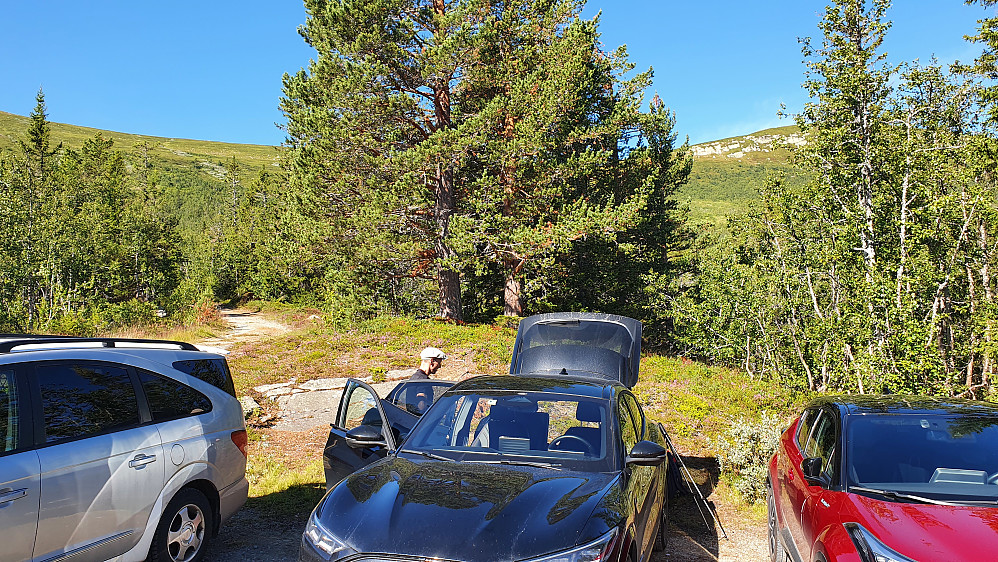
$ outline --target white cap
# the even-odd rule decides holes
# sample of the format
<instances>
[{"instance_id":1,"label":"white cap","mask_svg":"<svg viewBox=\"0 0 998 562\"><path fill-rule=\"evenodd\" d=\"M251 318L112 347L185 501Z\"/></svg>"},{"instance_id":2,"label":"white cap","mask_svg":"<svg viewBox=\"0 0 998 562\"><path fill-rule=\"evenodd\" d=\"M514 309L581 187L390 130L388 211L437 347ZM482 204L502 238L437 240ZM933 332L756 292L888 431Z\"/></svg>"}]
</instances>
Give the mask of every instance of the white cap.
<instances>
[{"instance_id":1,"label":"white cap","mask_svg":"<svg viewBox=\"0 0 998 562\"><path fill-rule=\"evenodd\" d=\"M433 359L444 360L448 357L440 349L433 347L427 347L421 351L420 356L421 359Z\"/></svg>"}]
</instances>

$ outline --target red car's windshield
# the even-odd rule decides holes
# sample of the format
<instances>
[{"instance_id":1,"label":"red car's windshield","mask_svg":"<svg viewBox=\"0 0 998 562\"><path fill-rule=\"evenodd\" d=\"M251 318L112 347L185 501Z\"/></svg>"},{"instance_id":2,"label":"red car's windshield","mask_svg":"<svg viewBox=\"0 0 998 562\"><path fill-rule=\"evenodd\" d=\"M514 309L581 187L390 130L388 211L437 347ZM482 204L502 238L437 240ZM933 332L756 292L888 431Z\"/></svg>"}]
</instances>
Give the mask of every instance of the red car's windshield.
<instances>
[{"instance_id":1,"label":"red car's windshield","mask_svg":"<svg viewBox=\"0 0 998 562\"><path fill-rule=\"evenodd\" d=\"M908 493L943 500L998 500L998 417L921 414L887 415L867 414L850 417L847 428L845 464L847 480L851 486Z\"/></svg>"}]
</instances>

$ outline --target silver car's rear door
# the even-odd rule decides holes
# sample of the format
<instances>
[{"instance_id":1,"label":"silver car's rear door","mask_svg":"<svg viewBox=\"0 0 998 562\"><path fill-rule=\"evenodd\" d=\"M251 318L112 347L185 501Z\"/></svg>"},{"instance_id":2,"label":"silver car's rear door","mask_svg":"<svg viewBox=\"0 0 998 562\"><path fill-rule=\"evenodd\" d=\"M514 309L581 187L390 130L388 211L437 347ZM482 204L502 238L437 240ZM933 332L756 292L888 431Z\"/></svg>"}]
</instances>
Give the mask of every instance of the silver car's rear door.
<instances>
[{"instance_id":1,"label":"silver car's rear door","mask_svg":"<svg viewBox=\"0 0 998 562\"><path fill-rule=\"evenodd\" d=\"M28 416L26 394L19 392L19 386L13 369L0 367L0 560L23 560L31 558L33 549L38 518L39 494L39 463L35 451L24 451L31 436L26 430Z\"/></svg>"},{"instance_id":2,"label":"silver car's rear door","mask_svg":"<svg viewBox=\"0 0 998 562\"><path fill-rule=\"evenodd\" d=\"M36 439L46 444L38 449L42 490L37 537L34 555L39 560L77 552L92 560L105 560L122 554L137 543L163 486L165 461L158 431L154 425L141 425L134 384L127 368L119 365L93 362L47 362L35 364L33 370L34 388L42 416Z\"/></svg>"}]
</instances>

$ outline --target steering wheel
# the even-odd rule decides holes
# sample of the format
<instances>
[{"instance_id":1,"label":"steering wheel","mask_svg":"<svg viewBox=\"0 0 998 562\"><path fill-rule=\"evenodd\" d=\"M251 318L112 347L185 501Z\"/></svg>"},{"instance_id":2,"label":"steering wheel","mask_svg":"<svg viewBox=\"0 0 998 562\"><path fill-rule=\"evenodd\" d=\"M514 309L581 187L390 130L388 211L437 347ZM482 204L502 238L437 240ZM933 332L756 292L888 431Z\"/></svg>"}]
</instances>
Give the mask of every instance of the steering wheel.
<instances>
[{"instance_id":1,"label":"steering wheel","mask_svg":"<svg viewBox=\"0 0 998 562\"><path fill-rule=\"evenodd\" d=\"M594 453L590 444L584 439L578 436L565 434L554 439L549 445L549 451L553 448L557 449L556 445L563 440L571 440L576 441L582 445L585 449L584 453L588 456L594 456Z\"/></svg>"}]
</instances>

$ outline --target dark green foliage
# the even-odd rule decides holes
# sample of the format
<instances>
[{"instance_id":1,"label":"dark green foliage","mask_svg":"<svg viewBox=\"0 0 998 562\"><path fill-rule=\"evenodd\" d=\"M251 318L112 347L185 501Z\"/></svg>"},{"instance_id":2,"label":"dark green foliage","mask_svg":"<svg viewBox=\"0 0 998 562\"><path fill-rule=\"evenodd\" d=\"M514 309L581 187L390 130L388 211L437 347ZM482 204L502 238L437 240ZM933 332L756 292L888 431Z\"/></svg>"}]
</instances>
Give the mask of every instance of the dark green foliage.
<instances>
[{"instance_id":1,"label":"dark green foliage","mask_svg":"<svg viewBox=\"0 0 998 562\"><path fill-rule=\"evenodd\" d=\"M306 1L309 18L301 33L319 54L307 69L286 78L283 108L288 117L289 151L286 163L301 247L307 248L324 274L323 286L334 309L367 315L379 312L429 314L438 309L441 317L481 319L524 314L553 307L621 312L621 306L643 318L665 317L658 298L675 273L675 257L683 248L682 216L674 202L675 189L685 181L691 164L684 148L674 149L673 116L657 99L649 113L640 113L640 91L650 83L650 71L625 80L620 77L631 69L623 50L608 54L600 49L597 22L580 20L581 3L572 0L495 2L489 0L381 1ZM603 262L600 278L580 272L592 262Z\"/></svg>"},{"instance_id":2,"label":"dark green foliage","mask_svg":"<svg viewBox=\"0 0 998 562\"><path fill-rule=\"evenodd\" d=\"M994 239L998 234L992 131L978 121L976 108L988 104L987 91L936 65L885 66L879 47L890 24L883 22L887 1L842 0L829 6L821 26L824 36L820 48L804 42L809 72L805 85L813 98L797 121L808 143L793 152L798 182L776 174L762 191L762 202L730 224L731 240L727 247L706 245L693 259L700 275L692 290L679 301L682 321L679 337L695 353L778 378L793 388L990 396L996 357L993 342L996 291Z\"/></svg>"},{"instance_id":3,"label":"dark green foliage","mask_svg":"<svg viewBox=\"0 0 998 562\"><path fill-rule=\"evenodd\" d=\"M81 334L142 318L150 318L152 314L128 312L130 302L159 301L171 292L178 279L177 239L174 231L151 216L142 196L128 187L123 155L113 149L113 142L98 134L78 149L49 150L43 96L39 93L39 106L33 114L27 142L21 143L21 154L9 150L3 154L0 175L3 202L10 207L2 224L2 237L9 245L0 285L4 327L7 331L58 330Z\"/></svg>"}]
</instances>

